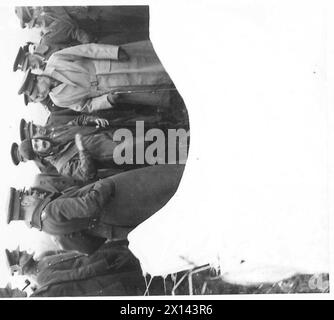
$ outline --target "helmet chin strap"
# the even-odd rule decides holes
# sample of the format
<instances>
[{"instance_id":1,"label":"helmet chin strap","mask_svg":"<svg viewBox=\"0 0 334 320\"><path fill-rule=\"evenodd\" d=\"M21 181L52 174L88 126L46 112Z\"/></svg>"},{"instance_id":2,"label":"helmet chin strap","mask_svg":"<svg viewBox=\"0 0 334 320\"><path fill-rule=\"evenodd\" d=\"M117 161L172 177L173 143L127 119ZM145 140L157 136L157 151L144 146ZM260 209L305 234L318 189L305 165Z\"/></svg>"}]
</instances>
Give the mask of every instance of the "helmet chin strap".
<instances>
[{"instance_id":1,"label":"helmet chin strap","mask_svg":"<svg viewBox=\"0 0 334 320\"><path fill-rule=\"evenodd\" d=\"M20 290L23 291L32 283L27 279L26 278L25 283L26 285Z\"/></svg>"}]
</instances>

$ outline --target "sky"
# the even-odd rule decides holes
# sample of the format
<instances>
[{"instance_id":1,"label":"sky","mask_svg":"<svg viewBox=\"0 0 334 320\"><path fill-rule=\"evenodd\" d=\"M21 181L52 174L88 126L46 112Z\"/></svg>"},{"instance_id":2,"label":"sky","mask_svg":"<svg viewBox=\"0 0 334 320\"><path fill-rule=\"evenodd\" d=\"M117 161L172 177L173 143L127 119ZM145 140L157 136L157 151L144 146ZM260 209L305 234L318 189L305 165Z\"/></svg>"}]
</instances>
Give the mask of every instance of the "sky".
<instances>
[{"instance_id":1,"label":"sky","mask_svg":"<svg viewBox=\"0 0 334 320\"><path fill-rule=\"evenodd\" d=\"M333 156L329 148L332 138L333 113L330 107L334 99L329 89L334 82L331 70L334 50L330 43L332 13L326 1L213 1L147 1L150 5L151 40L159 57L184 99L190 115L191 137L190 153L184 176L176 195L163 209L130 233L130 248L141 261L145 270L152 274L164 274L184 268L186 260L199 264L218 260L227 278L240 282L273 281L296 272L329 272L330 209L333 205L331 194L333 187ZM29 35L20 29L13 8L2 7L0 13L0 35L6 45L6 50L2 50L0 62L3 75L1 81L4 113L0 144L4 155L0 161L5 174L0 185L0 209L4 212L0 226L1 248L13 248L18 244L32 250L42 250L51 243L39 239L40 233L27 230L25 226L5 226L6 199L9 187L28 186L37 170L29 163L14 167L9 154L11 143L19 139L18 125L21 118L42 123L46 116L40 105L24 107L23 98L16 95L23 75L12 73L12 65L19 46L36 35ZM8 280L8 273L0 252L0 285Z\"/></svg>"}]
</instances>

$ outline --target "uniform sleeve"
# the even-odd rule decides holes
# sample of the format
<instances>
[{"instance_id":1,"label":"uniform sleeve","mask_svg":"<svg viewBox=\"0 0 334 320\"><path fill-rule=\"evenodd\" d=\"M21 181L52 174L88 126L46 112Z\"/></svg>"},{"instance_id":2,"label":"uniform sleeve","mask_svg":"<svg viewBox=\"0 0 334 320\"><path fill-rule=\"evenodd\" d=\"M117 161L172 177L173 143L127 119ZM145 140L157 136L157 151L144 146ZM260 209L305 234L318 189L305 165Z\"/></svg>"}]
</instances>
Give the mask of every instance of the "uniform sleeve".
<instances>
[{"instance_id":1,"label":"uniform sleeve","mask_svg":"<svg viewBox=\"0 0 334 320\"><path fill-rule=\"evenodd\" d=\"M114 183L110 180L101 180L92 185L89 191L84 196L76 197L71 197L67 198L63 197L57 199L53 201L48 205L51 211L55 211L53 216L58 215L60 219L65 218L69 220L73 219L82 218L86 218L97 217L100 213L104 207L111 199L114 193Z\"/></svg>"},{"instance_id":2,"label":"uniform sleeve","mask_svg":"<svg viewBox=\"0 0 334 320\"><path fill-rule=\"evenodd\" d=\"M83 99L79 102L73 104L69 103L58 103L59 106L70 109L78 113L92 113L104 110L112 109L113 105L108 101L108 94L105 94L98 97L93 98Z\"/></svg>"},{"instance_id":3,"label":"uniform sleeve","mask_svg":"<svg viewBox=\"0 0 334 320\"><path fill-rule=\"evenodd\" d=\"M83 126L96 125L96 124L95 120L99 119L99 117L91 115L81 114L81 115L77 117L71 121L67 123L68 125L79 126Z\"/></svg>"},{"instance_id":4,"label":"uniform sleeve","mask_svg":"<svg viewBox=\"0 0 334 320\"><path fill-rule=\"evenodd\" d=\"M79 158L73 159L63 166L60 173L64 175L73 177L75 179L85 182L89 182L91 181L96 177L97 173L97 169L93 159L92 160L91 156L88 151L79 151Z\"/></svg>"},{"instance_id":5,"label":"uniform sleeve","mask_svg":"<svg viewBox=\"0 0 334 320\"><path fill-rule=\"evenodd\" d=\"M53 45L66 43L69 45L77 43L88 43L94 40L90 34L81 29L76 28L66 24L59 26L59 23L56 23L50 31L43 35L41 42L42 45Z\"/></svg>"},{"instance_id":6,"label":"uniform sleeve","mask_svg":"<svg viewBox=\"0 0 334 320\"><path fill-rule=\"evenodd\" d=\"M46 257L56 255L67 252L64 250L47 250L49 251L45 251L41 253L38 257L38 259L39 261Z\"/></svg>"},{"instance_id":7,"label":"uniform sleeve","mask_svg":"<svg viewBox=\"0 0 334 320\"><path fill-rule=\"evenodd\" d=\"M52 266L52 267L41 270L37 276L37 282L41 285L49 285L55 282L64 282L82 280L105 274L108 270L108 265L105 259L99 259L99 260L86 264L84 263L78 266L76 266L73 264L64 269L62 263L57 264ZM68 261L64 264L67 265ZM74 262L76 260L71 260Z\"/></svg>"},{"instance_id":8,"label":"uniform sleeve","mask_svg":"<svg viewBox=\"0 0 334 320\"><path fill-rule=\"evenodd\" d=\"M80 266L76 268L72 268L70 272L66 272L65 276L66 278L66 273L69 277L68 281L69 280L75 281L76 280L85 279L96 276L100 275L105 274L108 269L108 265L106 260L105 259L101 259L99 260L94 262L86 265Z\"/></svg>"},{"instance_id":9,"label":"uniform sleeve","mask_svg":"<svg viewBox=\"0 0 334 320\"><path fill-rule=\"evenodd\" d=\"M98 97L92 98L87 99L82 108L82 112L91 113L109 109L113 108L113 105L109 102L108 98L108 94L105 94Z\"/></svg>"},{"instance_id":10,"label":"uniform sleeve","mask_svg":"<svg viewBox=\"0 0 334 320\"><path fill-rule=\"evenodd\" d=\"M119 51L120 47L112 45L104 44L88 43L90 44L86 44L78 45L63 49L54 53L54 55L66 55L75 56L94 59L109 59L118 60L119 56Z\"/></svg>"},{"instance_id":11,"label":"uniform sleeve","mask_svg":"<svg viewBox=\"0 0 334 320\"><path fill-rule=\"evenodd\" d=\"M43 173L50 173L48 174L54 173L58 173L56 168L49 162L43 159L36 158L34 161L34 162L42 174Z\"/></svg>"}]
</instances>

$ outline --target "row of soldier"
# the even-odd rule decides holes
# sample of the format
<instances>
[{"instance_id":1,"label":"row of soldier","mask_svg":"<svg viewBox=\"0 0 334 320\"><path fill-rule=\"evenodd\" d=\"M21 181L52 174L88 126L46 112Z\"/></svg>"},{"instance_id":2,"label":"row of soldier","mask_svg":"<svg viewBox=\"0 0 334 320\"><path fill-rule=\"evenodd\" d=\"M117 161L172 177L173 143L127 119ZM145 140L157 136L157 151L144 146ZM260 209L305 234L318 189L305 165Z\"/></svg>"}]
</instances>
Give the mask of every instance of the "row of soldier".
<instances>
[{"instance_id":1,"label":"row of soldier","mask_svg":"<svg viewBox=\"0 0 334 320\"><path fill-rule=\"evenodd\" d=\"M176 191L183 173L185 160L180 155L173 164L153 155L143 163L136 163L136 151L132 156L131 163L119 164L115 150L120 144L129 145L135 150L138 143L147 148L153 143L145 141L145 131L139 134L136 129L138 121L145 124L145 129L156 128L166 133L171 129L189 130L187 114L183 101L155 52L149 38L149 12L147 6L112 6L108 7L16 7L15 12L19 18L22 27L41 28L41 40L39 44L28 43L20 48L14 63L14 71L24 71L24 78L18 93L24 96L24 104L41 103L50 113L47 123L42 126L22 119L20 125L20 143L12 143L11 156L15 165L32 160L40 170L32 187L27 190L10 189L7 223L14 221L23 221L29 226L51 235L62 251L45 253L36 261L32 255L20 250L6 251L11 270L34 278L38 288L35 296L115 295L144 294L146 287L139 263L127 247L127 236L129 232L165 205ZM133 133L134 139L115 140L115 132L120 128L125 128ZM153 291L158 294L164 293L160 282L155 288L152 281Z\"/></svg>"}]
</instances>

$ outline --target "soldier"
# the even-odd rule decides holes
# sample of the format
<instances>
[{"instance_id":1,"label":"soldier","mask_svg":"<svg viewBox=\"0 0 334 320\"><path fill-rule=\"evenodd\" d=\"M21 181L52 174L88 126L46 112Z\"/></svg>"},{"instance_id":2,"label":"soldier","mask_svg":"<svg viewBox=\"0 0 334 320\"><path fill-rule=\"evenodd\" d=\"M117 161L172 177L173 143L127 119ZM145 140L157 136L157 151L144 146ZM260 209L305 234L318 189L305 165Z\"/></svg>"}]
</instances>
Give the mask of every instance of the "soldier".
<instances>
[{"instance_id":1,"label":"soldier","mask_svg":"<svg viewBox=\"0 0 334 320\"><path fill-rule=\"evenodd\" d=\"M24 28L28 25L28 28L40 28L42 32L42 37L41 44L46 45L66 44L68 46L74 45L80 43L87 43L94 42L94 36L79 28L78 24L72 19L63 7L31 7L27 6L25 7L16 7L15 12L20 20L21 27Z\"/></svg>"},{"instance_id":2,"label":"soldier","mask_svg":"<svg viewBox=\"0 0 334 320\"><path fill-rule=\"evenodd\" d=\"M45 69L45 65L48 59L53 53L67 47L63 45L54 45L52 46L48 45L44 45L31 42L27 42L24 46L19 47L19 50L16 57L14 61L13 70L15 73L17 70L26 71L29 69L36 70L36 73L40 72Z\"/></svg>"},{"instance_id":3,"label":"soldier","mask_svg":"<svg viewBox=\"0 0 334 320\"><path fill-rule=\"evenodd\" d=\"M32 101L39 102L49 96L57 107L69 108L79 112L89 113L112 108L118 104L127 104L160 107L170 107L170 99L177 92L172 81L163 67L154 50L150 40L126 44L122 47L109 45L92 44L80 45L58 51L50 57L43 72L39 75L34 75L29 70L18 93L28 95Z\"/></svg>"},{"instance_id":4,"label":"soldier","mask_svg":"<svg viewBox=\"0 0 334 320\"><path fill-rule=\"evenodd\" d=\"M40 26L44 27L44 35L41 41L42 44L69 44L95 42L110 44L121 44L149 39L149 10L148 6L90 6L86 7L82 6L51 6L47 7L17 7L15 11L20 20L23 29L26 25L30 28Z\"/></svg>"},{"instance_id":5,"label":"soldier","mask_svg":"<svg viewBox=\"0 0 334 320\"><path fill-rule=\"evenodd\" d=\"M132 6L128 5L126 6L89 6L85 8L81 7L78 11L77 7L66 7L67 11L78 23L80 27L93 33L97 39L98 44L99 43L118 45L136 41L149 40L149 6Z\"/></svg>"},{"instance_id":6,"label":"soldier","mask_svg":"<svg viewBox=\"0 0 334 320\"><path fill-rule=\"evenodd\" d=\"M43 131L31 138L26 139L22 141L19 147L19 152L27 160L42 159L46 162L51 164L56 168L58 173L86 182L94 181L97 177L99 169L107 169L112 174L137 168L146 165L141 163L137 165L133 160L135 156L132 154L131 158L125 159L121 152L128 146L133 149L144 140L144 137L138 137L135 142L131 139L122 141L114 139L114 134L115 130L110 128L102 131L96 128L92 127L73 125L69 124L51 128L42 127Z\"/></svg>"},{"instance_id":7,"label":"soldier","mask_svg":"<svg viewBox=\"0 0 334 320\"><path fill-rule=\"evenodd\" d=\"M47 60L45 56L40 55L36 53L32 53L29 51L29 47L34 44L30 42L29 42L24 46L20 47L14 62L13 69L14 73L18 70L24 71L25 72L29 69L35 70L40 70L40 71L44 70L45 66Z\"/></svg>"},{"instance_id":8,"label":"soldier","mask_svg":"<svg viewBox=\"0 0 334 320\"><path fill-rule=\"evenodd\" d=\"M21 140L28 141L35 136L46 138L51 138L51 134L56 135L58 139L63 138L63 143L66 144L72 139L74 139L74 135L79 132L87 134L97 132L99 130L92 126L93 125L104 127L109 124L107 120L93 116L86 116L82 115L73 119L65 126L46 126L46 127L33 124L32 122L27 123L24 119L21 120L20 125L20 136ZM36 154L31 157L31 153L22 151L22 141L20 146L16 143L12 143L11 154L13 163L17 165L21 162L25 162L29 160L33 160L42 173L58 173L57 168L52 161ZM77 168L78 170L77 174L70 171L70 175L77 176L79 181L81 180L85 181L90 179L94 179L97 175L97 168L93 167L91 171L87 171L87 175L85 175L86 170L81 174L80 168L86 168L84 164L88 165L87 170L88 170L92 167L84 160L79 163ZM119 172L118 170L110 172L110 174ZM66 174L68 172L64 169ZM59 134L55 134L56 131Z\"/></svg>"},{"instance_id":9,"label":"soldier","mask_svg":"<svg viewBox=\"0 0 334 320\"><path fill-rule=\"evenodd\" d=\"M130 231L164 206L174 194L179 184L184 169L184 165L158 165L125 172L112 176L82 187L75 186L62 192L62 194L51 192L42 193L34 189L23 191L11 187L8 211L7 223L17 220L24 220L28 226L36 228L58 238L64 249L85 252L91 252L95 250L107 239L113 240L120 239L125 239ZM89 249L85 248L89 236L94 242ZM82 245L80 239L82 234L86 244Z\"/></svg>"},{"instance_id":10,"label":"soldier","mask_svg":"<svg viewBox=\"0 0 334 320\"><path fill-rule=\"evenodd\" d=\"M125 162L121 153L127 143L132 150L136 151L136 146L139 146L144 139L145 130L134 137L126 140L118 141L114 141L114 129L109 127L104 129L109 123L106 119L84 114L76 117L65 115L53 119L55 123L59 123L63 122L66 124L40 126L22 119L20 125L20 133L21 143L19 147L16 143L11 153L14 164L17 165L21 162L32 160L36 163L41 172L50 173L58 173L86 183L115 174L147 165L157 163L165 163L167 158L165 152L160 156L154 154L149 156L146 154L142 162L135 162L135 152L128 158L129 162ZM50 145L49 150L39 150L41 142ZM80 141L76 142L74 138L76 133L82 134ZM151 144L151 141L143 142L143 150ZM125 124L130 130L135 131L129 122ZM116 118L113 122L118 126L123 127L119 122ZM115 148L121 143L123 147L115 151ZM35 151L32 143L37 143L37 148ZM92 127L92 125L100 126L100 129ZM121 154L123 165L120 160L119 154ZM165 147L168 153L168 142Z\"/></svg>"},{"instance_id":11,"label":"soldier","mask_svg":"<svg viewBox=\"0 0 334 320\"><path fill-rule=\"evenodd\" d=\"M106 243L94 253L89 256L74 251L66 252L46 252L36 259L30 254L25 251L19 251L19 249L12 251L6 250L7 260L9 266L12 273L18 272L18 274L27 276L37 284L37 289L32 296L102 296L107 295L111 296L136 295L143 295L146 290L145 280L139 262L129 250L124 242L112 242ZM155 279L148 288L149 294L164 294L164 289L163 281L159 279Z\"/></svg>"}]
</instances>

